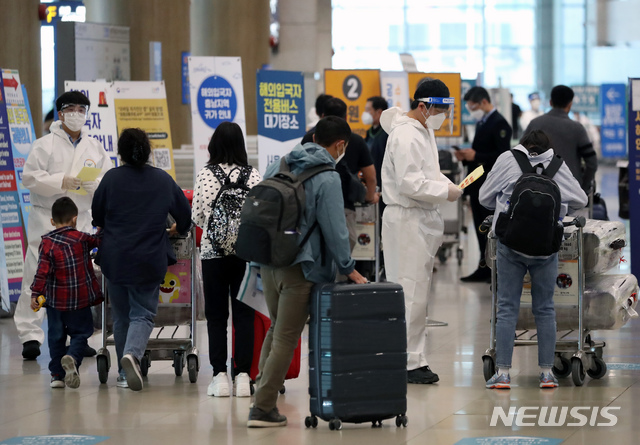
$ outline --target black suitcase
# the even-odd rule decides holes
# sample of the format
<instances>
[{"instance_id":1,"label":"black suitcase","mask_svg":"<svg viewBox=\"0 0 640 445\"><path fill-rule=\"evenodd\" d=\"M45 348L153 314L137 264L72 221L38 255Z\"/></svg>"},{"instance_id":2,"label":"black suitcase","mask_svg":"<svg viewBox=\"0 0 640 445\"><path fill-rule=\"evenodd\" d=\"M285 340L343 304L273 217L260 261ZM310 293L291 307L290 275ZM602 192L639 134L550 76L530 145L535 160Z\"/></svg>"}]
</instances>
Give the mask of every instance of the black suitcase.
<instances>
[{"instance_id":1,"label":"black suitcase","mask_svg":"<svg viewBox=\"0 0 640 445\"><path fill-rule=\"evenodd\" d=\"M309 326L309 371L310 415L305 420L306 427L317 427L318 418L328 421L330 430L340 430L343 422L357 423L372 422L374 427L381 426L381 420L395 417L397 426L407 426L407 355L406 326L403 287L394 283L362 284L329 283L314 286L311 299L311 316Z\"/></svg>"}]
</instances>

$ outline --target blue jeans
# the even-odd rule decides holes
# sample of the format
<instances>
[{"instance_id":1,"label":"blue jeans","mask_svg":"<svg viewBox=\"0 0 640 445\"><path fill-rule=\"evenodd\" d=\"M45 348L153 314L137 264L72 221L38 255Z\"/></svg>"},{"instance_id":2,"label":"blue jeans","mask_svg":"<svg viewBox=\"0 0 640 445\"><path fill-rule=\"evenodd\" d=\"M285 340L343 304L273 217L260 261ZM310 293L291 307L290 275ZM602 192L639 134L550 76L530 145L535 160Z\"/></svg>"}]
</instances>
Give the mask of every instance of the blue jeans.
<instances>
[{"instance_id":1,"label":"blue jeans","mask_svg":"<svg viewBox=\"0 0 640 445\"><path fill-rule=\"evenodd\" d=\"M154 327L154 321L159 301L159 285L151 286L118 285L107 281L108 294L112 312L114 337L118 362L118 371L122 376L122 369L120 363L123 355L130 354L140 361L145 352L148 340Z\"/></svg>"},{"instance_id":2,"label":"blue jeans","mask_svg":"<svg viewBox=\"0 0 640 445\"><path fill-rule=\"evenodd\" d=\"M556 339L556 321L553 297L557 277L558 257L557 253L545 258L529 258L519 254L497 241L497 288L496 363L499 368L511 368L516 326L518 318L524 277L528 269L531 277L532 308L537 328L538 348L538 362L540 367L553 367Z\"/></svg>"},{"instance_id":3,"label":"blue jeans","mask_svg":"<svg viewBox=\"0 0 640 445\"><path fill-rule=\"evenodd\" d=\"M46 307L48 322L48 342L51 360L49 364L49 369L51 374L64 378L65 372L61 364L61 358L65 355L70 355L75 359L78 369L82 362L87 345L87 341L93 333L93 326L92 315L90 307L84 308L79 310L61 311L50 307ZM67 336L70 336L70 344L67 350L66 343Z\"/></svg>"}]
</instances>

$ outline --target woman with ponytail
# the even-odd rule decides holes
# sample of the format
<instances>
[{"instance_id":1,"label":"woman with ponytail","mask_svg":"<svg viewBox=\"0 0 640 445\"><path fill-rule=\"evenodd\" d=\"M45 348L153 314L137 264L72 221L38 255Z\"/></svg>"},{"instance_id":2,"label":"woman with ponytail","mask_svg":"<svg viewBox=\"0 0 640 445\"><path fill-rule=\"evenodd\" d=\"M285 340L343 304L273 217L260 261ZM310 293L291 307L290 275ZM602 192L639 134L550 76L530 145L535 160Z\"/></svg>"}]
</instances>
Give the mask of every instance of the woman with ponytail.
<instances>
[{"instance_id":1,"label":"woman with ponytail","mask_svg":"<svg viewBox=\"0 0 640 445\"><path fill-rule=\"evenodd\" d=\"M116 385L138 391L144 386L139 365L153 327L158 304L159 286L163 280L168 266L176 262L166 229L166 219L169 214L176 220L175 231L185 235L191 227L191 212L189 203L177 183L165 172L148 164L151 149L148 137L143 130L130 128L123 131L118 142L118 153L123 165L109 171L104 177L95 193L92 205L93 226L102 227L103 240L99 250L98 261L106 278L114 325L114 332L119 374Z\"/></svg>"}]
</instances>

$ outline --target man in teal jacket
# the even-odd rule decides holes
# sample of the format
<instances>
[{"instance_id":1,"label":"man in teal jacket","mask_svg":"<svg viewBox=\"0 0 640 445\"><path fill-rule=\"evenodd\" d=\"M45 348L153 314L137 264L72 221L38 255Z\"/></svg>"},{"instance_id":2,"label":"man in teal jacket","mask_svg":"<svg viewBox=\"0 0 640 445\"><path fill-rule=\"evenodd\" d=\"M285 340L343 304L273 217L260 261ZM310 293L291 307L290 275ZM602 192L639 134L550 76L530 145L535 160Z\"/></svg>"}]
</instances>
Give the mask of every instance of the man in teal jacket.
<instances>
[{"instance_id":1,"label":"man in teal jacket","mask_svg":"<svg viewBox=\"0 0 640 445\"><path fill-rule=\"evenodd\" d=\"M336 275L336 264L338 271L356 283L365 283L366 279L354 270L355 262L351 257L345 217L340 178L336 171L327 171L316 175L305 182L306 205L301 225L301 233L306 234L308 229L317 221L319 230L315 230L291 266L276 268L261 266L261 274L265 298L272 321L261 352L254 405L249 412L248 427L270 427L285 426L288 422L284 415L279 414L276 403L296 346L309 315L309 305L312 286L316 283L333 282ZM334 116L328 116L317 123L314 142L296 146L285 158L293 173L299 174L303 171L316 166L326 164L333 166L344 155L351 131L345 120ZM279 161L268 166L264 178L273 177L279 169Z\"/></svg>"}]
</instances>

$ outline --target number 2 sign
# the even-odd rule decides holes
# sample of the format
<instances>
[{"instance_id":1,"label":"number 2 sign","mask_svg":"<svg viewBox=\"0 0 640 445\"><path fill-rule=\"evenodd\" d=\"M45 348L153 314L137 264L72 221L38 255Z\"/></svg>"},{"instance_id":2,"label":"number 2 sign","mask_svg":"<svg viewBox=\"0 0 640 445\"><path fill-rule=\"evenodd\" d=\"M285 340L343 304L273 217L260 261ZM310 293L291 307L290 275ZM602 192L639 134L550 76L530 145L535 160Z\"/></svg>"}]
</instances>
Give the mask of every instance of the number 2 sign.
<instances>
[{"instance_id":1,"label":"number 2 sign","mask_svg":"<svg viewBox=\"0 0 640 445\"><path fill-rule=\"evenodd\" d=\"M325 93L343 100L347 106L347 114L346 118L353 132L365 137L368 126L362 124L361 117L363 112L368 98L381 95L380 76L379 70L325 70Z\"/></svg>"}]
</instances>

